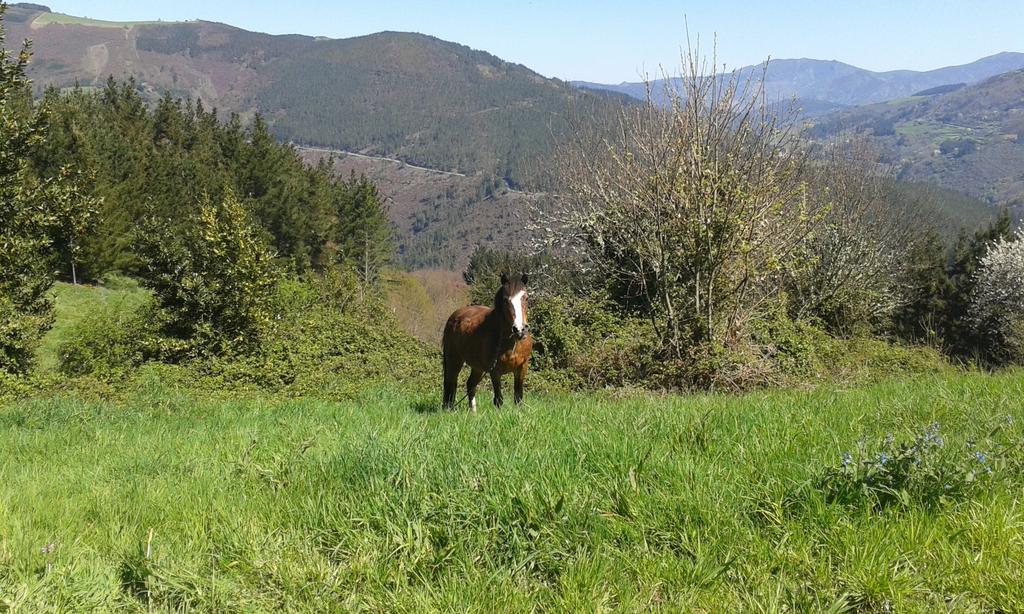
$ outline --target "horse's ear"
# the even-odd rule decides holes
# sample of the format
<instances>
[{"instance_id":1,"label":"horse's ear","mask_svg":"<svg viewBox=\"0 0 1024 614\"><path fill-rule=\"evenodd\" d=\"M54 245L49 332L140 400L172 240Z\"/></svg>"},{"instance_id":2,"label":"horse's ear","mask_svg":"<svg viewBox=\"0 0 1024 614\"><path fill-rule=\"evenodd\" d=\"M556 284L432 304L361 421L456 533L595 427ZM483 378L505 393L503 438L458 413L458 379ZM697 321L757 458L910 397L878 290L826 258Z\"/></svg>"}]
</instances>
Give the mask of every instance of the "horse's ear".
<instances>
[{"instance_id":1,"label":"horse's ear","mask_svg":"<svg viewBox=\"0 0 1024 614\"><path fill-rule=\"evenodd\" d=\"M521 280L524 286L528 284L528 275L525 271L521 275Z\"/></svg>"},{"instance_id":2,"label":"horse's ear","mask_svg":"<svg viewBox=\"0 0 1024 614\"><path fill-rule=\"evenodd\" d=\"M507 273L503 272L501 275L500 280L501 284L503 285L509 282L509 277Z\"/></svg>"}]
</instances>

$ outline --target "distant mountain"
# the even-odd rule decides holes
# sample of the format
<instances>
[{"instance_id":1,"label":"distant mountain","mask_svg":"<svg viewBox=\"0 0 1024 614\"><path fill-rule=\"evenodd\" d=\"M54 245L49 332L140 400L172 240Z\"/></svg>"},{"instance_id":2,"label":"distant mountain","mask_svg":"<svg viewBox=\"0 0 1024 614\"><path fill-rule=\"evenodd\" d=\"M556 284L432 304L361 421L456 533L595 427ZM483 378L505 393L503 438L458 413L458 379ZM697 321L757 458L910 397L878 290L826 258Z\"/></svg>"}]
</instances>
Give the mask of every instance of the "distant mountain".
<instances>
[{"instance_id":1,"label":"distant mountain","mask_svg":"<svg viewBox=\"0 0 1024 614\"><path fill-rule=\"evenodd\" d=\"M874 139L898 170L900 178L907 181L927 182L965 192L992 204L1009 206L1024 214L1024 69L995 76L982 82L944 93L908 98L849 109L814 121L810 131L812 137L824 139L845 133L860 133Z\"/></svg>"},{"instance_id":2,"label":"distant mountain","mask_svg":"<svg viewBox=\"0 0 1024 614\"><path fill-rule=\"evenodd\" d=\"M918 92L952 84L973 84L1002 73L1024 68L1024 53L1005 52L984 58L968 64L927 71L900 70L883 72L870 71L840 62L809 59L770 60L765 77L765 87L768 100L775 101L797 99L799 104L807 107L808 115L820 115L823 110L820 103L842 106L862 105L906 97ZM642 99L647 91L644 83L624 83L609 85L584 82L573 82L581 87L611 91ZM678 87L678 79L652 81L652 94L663 99L666 87ZM741 68L737 72L741 80L762 76L763 64Z\"/></svg>"},{"instance_id":3,"label":"distant mountain","mask_svg":"<svg viewBox=\"0 0 1024 614\"><path fill-rule=\"evenodd\" d=\"M201 100L205 106L246 115L262 111L279 137L294 142L393 157L439 169L497 175L515 184L523 181L533 160L550 150L552 135L562 130L565 113L572 106L599 113L614 108L609 94L584 91L481 51L420 34L390 32L339 40L296 35L272 36L205 21L175 23L98 21L54 13L41 5L11 4L5 18L8 48L18 45L23 38L33 39L35 55L29 72L38 87L101 86L110 74L119 79L135 78L142 90L154 97L166 91L178 97Z\"/></svg>"}]
</instances>

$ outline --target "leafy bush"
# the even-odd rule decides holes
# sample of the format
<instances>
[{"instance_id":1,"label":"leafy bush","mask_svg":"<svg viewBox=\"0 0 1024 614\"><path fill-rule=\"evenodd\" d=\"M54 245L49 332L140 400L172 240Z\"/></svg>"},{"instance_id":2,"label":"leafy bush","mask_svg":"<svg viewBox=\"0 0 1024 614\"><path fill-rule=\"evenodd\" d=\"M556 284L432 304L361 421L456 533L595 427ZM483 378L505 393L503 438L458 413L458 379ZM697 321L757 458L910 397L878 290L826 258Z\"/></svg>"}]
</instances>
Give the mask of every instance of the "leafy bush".
<instances>
[{"instance_id":1,"label":"leafy bush","mask_svg":"<svg viewBox=\"0 0 1024 614\"><path fill-rule=\"evenodd\" d=\"M138 252L145 264L143 284L153 291L160 315L161 332L167 337L163 350L169 360L206 353L220 354L252 347L270 324L271 311L268 307L279 275L273 265L273 254L240 201L229 192L223 200L212 203L207 197L201 201L195 223L182 230L184 236L177 236L163 220L151 219L138 242Z\"/></svg>"},{"instance_id":2,"label":"leafy bush","mask_svg":"<svg viewBox=\"0 0 1024 614\"><path fill-rule=\"evenodd\" d=\"M315 276L304 279L286 279L279 283L270 304L275 316L273 324L262 337L259 345L242 354L214 356L194 361L188 365L218 389L226 387L247 387L291 394L306 394L323 397L343 398L356 396L372 382L426 388L439 383L440 354L403 332L386 306L385 298L367 289L356 289L362 296L347 295L351 289L336 293L335 289L345 286L346 275L325 278Z\"/></svg>"},{"instance_id":3,"label":"leafy bush","mask_svg":"<svg viewBox=\"0 0 1024 614\"><path fill-rule=\"evenodd\" d=\"M854 451L844 453L839 465L828 469L815 486L829 501L853 507L865 507L874 511L895 507L905 508L915 504L933 507L949 502L968 499L991 477L996 467L1004 467L1015 458L1020 443L1000 441L984 451L971 442L952 450L941 433L939 423L933 423L910 441L898 441L891 433L877 446L870 446L862 439ZM991 431L990 435L999 435L1001 425ZM1012 415L1006 423L1012 423Z\"/></svg>"},{"instance_id":4,"label":"leafy bush","mask_svg":"<svg viewBox=\"0 0 1024 614\"><path fill-rule=\"evenodd\" d=\"M282 394L343 398L356 396L372 382L400 383L425 389L437 383L440 359L436 352L402 332L377 291L360 286L353 270L344 269L325 276L285 277L276 284L264 307L273 318L260 332L260 342L220 354L168 355L168 339L160 335L167 325L165 313L152 300L132 309L116 305L89 313L69 329L59 350L61 373L73 376L88 376L108 382L122 378L126 370L148 363L175 362L178 370L167 374L195 389L268 391Z\"/></svg>"},{"instance_id":5,"label":"leafy bush","mask_svg":"<svg viewBox=\"0 0 1024 614\"><path fill-rule=\"evenodd\" d=\"M649 322L633 317L599 298L579 295L561 296L540 292L530 302L530 325L535 341L532 368L550 373L560 372L572 387L637 386L646 383L658 367L657 353L658 342Z\"/></svg>"},{"instance_id":6,"label":"leafy bush","mask_svg":"<svg viewBox=\"0 0 1024 614\"><path fill-rule=\"evenodd\" d=\"M119 305L106 309L94 310L86 315L65 333L65 339L58 350L60 372L68 376L95 375L110 376L126 369L138 366L155 356L159 347L158 331L161 312L149 301L134 309L127 309Z\"/></svg>"},{"instance_id":7,"label":"leafy bush","mask_svg":"<svg viewBox=\"0 0 1024 614\"><path fill-rule=\"evenodd\" d=\"M977 274L976 289L972 304L972 318L978 334L984 341L987 357L997 364L1024 362L1024 229L1020 229L1012 240L999 240L981 261L981 267Z\"/></svg>"}]
</instances>

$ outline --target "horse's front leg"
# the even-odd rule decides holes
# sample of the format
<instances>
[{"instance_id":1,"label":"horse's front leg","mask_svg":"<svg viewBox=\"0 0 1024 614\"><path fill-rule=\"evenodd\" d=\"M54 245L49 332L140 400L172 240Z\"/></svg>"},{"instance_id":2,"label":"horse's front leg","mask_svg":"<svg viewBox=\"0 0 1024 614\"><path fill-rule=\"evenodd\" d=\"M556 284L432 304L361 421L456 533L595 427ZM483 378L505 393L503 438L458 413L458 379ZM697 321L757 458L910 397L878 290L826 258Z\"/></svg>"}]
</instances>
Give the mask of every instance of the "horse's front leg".
<instances>
[{"instance_id":1,"label":"horse's front leg","mask_svg":"<svg viewBox=\"0 0 1024 614\"><path fill-rule=\"evenodd\" d=\"M483 371L473 368L467 381L467 397L470 409L473 413L477 411L476 394L478 385L483 376Z\"/></svg>"},{"instance_id":2,"label":"horse's front leg","mask_svg":"<svg viewBox=\"0 0 1024 614\"><path fill-rule=\"evenodd\" d=\"M526 362L514 371L514 402L518 405L522 404L524 396L524 385L527 372L527 363Z\"/></svg>"},{"instance_id":3,"label":"horse's front leg","mask_svg":"<svg viewBox=\"0 0 1024 614\"><path fill-rule=\"evenodd\" d=\"M496 370L491 370L491 378L494 395L494 406L499 409L503 403L503 399L501 385L501 374Z\"/></svg>"}]
</instances>

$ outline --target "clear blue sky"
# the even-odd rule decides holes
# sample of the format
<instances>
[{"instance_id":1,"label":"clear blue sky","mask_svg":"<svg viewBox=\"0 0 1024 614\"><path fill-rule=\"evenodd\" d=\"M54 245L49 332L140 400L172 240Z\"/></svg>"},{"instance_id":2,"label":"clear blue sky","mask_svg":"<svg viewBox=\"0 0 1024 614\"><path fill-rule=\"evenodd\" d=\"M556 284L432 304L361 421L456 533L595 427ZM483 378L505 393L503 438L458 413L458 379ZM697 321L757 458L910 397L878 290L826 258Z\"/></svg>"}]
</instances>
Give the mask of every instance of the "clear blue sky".
<instances>
[{"instance_id":1,"label":"clear blue sky","mask_svg":"<svg viewBox=\"0 0 1024 614\"><path fill-rule=\"evenodd\" d=\"M547 76L607 82L636 81L643 70L657 74L659 65L677 67L680 47L685 43L685 17L692 37L698 35L708 44L717 33L720 63L735 67L760 62L767 57L835 59L873 70L905 68L921 70L968 62L1001 51L1024 51L1024 0L841 0L750 2L735 0L604 0L582 1L554 0L489 1L481 0L372 0L323 2L303 0L233 2L229 0L35 0L50 5L54 11L107 20L206 19L262 32L311 34L341 38L385 30L418 31L486 50L506 60L522 63Z\"/></svg>"}]
</instances>

